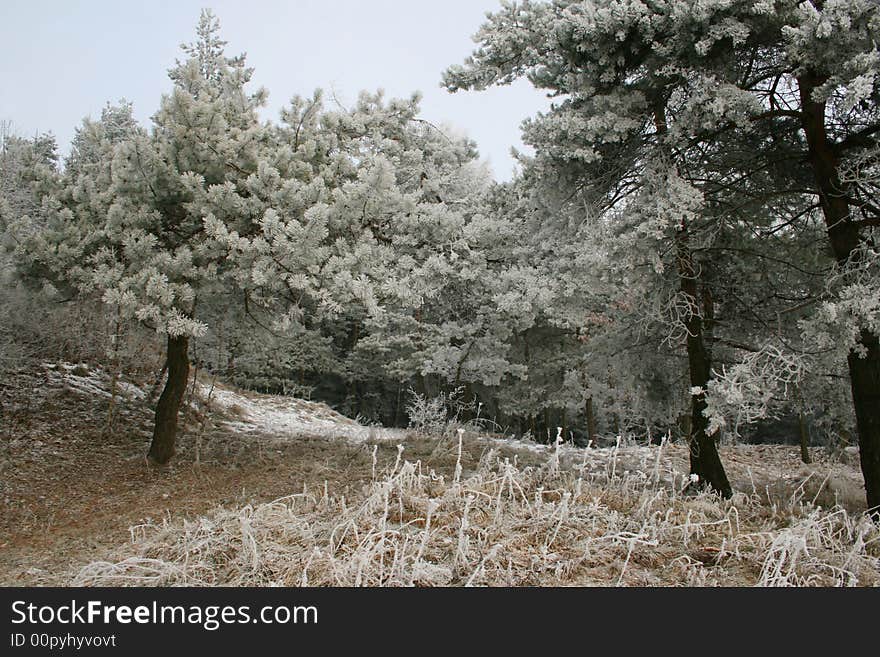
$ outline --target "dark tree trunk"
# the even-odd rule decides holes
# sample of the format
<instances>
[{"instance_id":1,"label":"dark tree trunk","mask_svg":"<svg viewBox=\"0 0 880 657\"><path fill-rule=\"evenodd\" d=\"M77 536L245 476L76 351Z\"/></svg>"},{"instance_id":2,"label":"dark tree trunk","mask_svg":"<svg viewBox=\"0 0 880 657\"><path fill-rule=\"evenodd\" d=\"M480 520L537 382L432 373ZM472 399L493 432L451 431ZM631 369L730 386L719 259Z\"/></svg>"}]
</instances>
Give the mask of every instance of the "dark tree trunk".
<instances>
[{"instance_id":1,"label":"dark tree trunk","mask_svg":"<svg viewBox=\"0 0 880 657\"><path fill-rule=\"evenodd\" d=\"M812 95L814 90L826 81L824 77L807 74L798 78L801 101L801 122L808 144L810 162L814 175L830 243L839 266L844 269L857 263L861 237L860 226L852 220L847 199L848 186L841 181L839 175L839 158L827 136L825 121L826 108L824 102L816 102ZM863 327L858 340L863 356L851 351L848 356L848 365L857 426L861 468L865 483L867 505L880 518L880 341L877 334Z\"/></svg>"},{"instance_id":2,"label":"dark tree trunk","mask_svg":"<svg viewBox=\"0 0 880 657\"><path fill-rule=\"evenodd\" d=\"M593 398L591 397L587 399L585 408L588 440L592 443L592 447L598 447L598 444L596 430L596 422Z\"/></svg>"},{"instance_id":3,"label":"dark tree trunk","mask_svg":"<svg viewBox=\"0 0 880 657\"><path fill-rule=\"evenodd\" d=\"M708 485L725 498L732 497L732 489L721 461L714 436L708 433L708 419L703 412L706 408L705 391L711 375L711 361L705 345L703 319L697 304L702 297L698 294L697 272L690 249L688 230L684 224L676 236L677 260L681 291L687 296L689 307L686 317L687 336L686 341L691 387L699 387L703 392L691 396L691 426L689 438L690 474L698 476L697 487Z\"/></svg>"},{"instance_id":4,"label":"dark tree trunk","mask_svg":"<svg viewBox=\"0 0 880 657\"><path fill-rule=\"evenodd\" d=\"M169 337L167 343L167 361L168 375L166 384L156 406L153 437L147 457L153 462L159 464L166 464L174 456L179 412L185 391L189 373L188 345L189 337Z\"/></svg>"},{"instance_id":5,"label":"dark tree trunk","mask_svg":"<svg viewBox=\"0 0 880 657\"><path fill-rule=\"evenodd\" d=\"M705 345L703 314L711 324L713 311L711 294L705 288L701 296L698 283L699 274L690 248L688 227L683 219L675 238L676 258L681 290L689 300L685 321L687 333L686 343L691 387L699 387L702 391L696 395L691 394L691 424L689 436L690 474L699 477L693 485L697 487L709 486L725 498L732 497L732 489L720 459L714 435L708 435L708 420L703 413L706 407L705 391L711 375L711 360ZM665 136L668 130L664 106L658 105L654 111L655 126L659 135ZM699 307L701 299L704 306L702 313Z\"/></svg>"},{"instance_id":6,"label":"dark tree trunk","mask_svg":"<svg viewBox=\"0 0 880 657\"><path fill-rule=\"evenodd\" d=\"M861 468L865 482L867 505L880 519L880 346L877 335L862 329L860 336L860 342L867 352L864 358L851 351L848 360L857 425Z\"/></svg>"}]
</instances>

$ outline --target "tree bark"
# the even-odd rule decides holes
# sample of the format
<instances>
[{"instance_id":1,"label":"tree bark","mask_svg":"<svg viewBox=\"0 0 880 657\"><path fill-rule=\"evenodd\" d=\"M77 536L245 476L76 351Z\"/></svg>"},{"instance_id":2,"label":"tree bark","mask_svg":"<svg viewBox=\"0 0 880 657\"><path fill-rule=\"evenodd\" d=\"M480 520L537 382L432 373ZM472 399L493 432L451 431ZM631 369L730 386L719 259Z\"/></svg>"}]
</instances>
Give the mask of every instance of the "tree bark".
<instances>
[{"instance_id":1,"label":"tree bark","mask_svg":"<svg viewBox=\"0 0 880 657\"><path fill-rule=\"evenodd\" d=\"M591 397L587 399L585 408L587 427L587 435L592 447L598 447L598 444L596 428L596 422L593 398Z\"/></svg>"},{"instance_id":2,"label":"tree bark","mask_svg":"<svg viewBox=\"0 0 880 657\"><path fill-rule=\"evenodd\" d=\"M852 350L848 356L848 362L851 379L851 385L857 424L861 467L865 482L867 503L870 510L880 519L880 343L877 336L864 328L860 334L860 342L866 351L866 357L861 357Z\"/></svg>"},{"instance_id":3,"label":"tree bark","mask_svg":"<svg viewBox=\"0 0 880 657\"><path fill-rule=\"evenodd\" d=\"M156 406L153 437L148 454L149 460L157 464L166 464L174 456L179 412L186 388L189 372L188 348L189 338L185 336L173 337L169 336L167 343L167 361L168 375L166 384Z\"/></svg>"},{"instance_id":4,"label":"tree bark","mask_svg":"<svg viewBox=\"0 0 880 657\"><path fill-rule=\"evenodd\" d=\"M809 451L809 430L805 414L802 410L799 414L800 444L801 459L804 464L810 464L812 463Z\"/></svg>"},{"instance_id":5,"label":"tree bark","mask_svg":"<svg viewBox=\"0 0 880 657\"><path fill-rule=\"evenodd\" d=\"M725 498L732 497L732 489L718 453L715 436L708 434L708 419L703 413L707 406L705 391L711 376L711 360L705 345L703 315L698 306L701 299L705 307L704 311L710 321L713 313L711 296L707 289L701 296L698 283L699 274L690 248L688 226L682 218L681 226L675 236L676 259L681 291L688 299L688 310L685 316L685 325L687 333L686 344L691 388L700 387L701 393L691 395L691 424L689 436L690 473L697 476L697 481L690 484L696 487L709 486ZM664 106L658 105L654 111L655 126L659 135L666 136L668 129Z\"/></svg>"},{"instance_id":6,"label":"tree bark","mask_svg":"<svg viewBox=\"0 0 880 657\"><path fill-rule=\"evenodd\" d=\"M801 101L801 124L808 143L810 165L814 175L829 239L835 257L842 270L857 263L862 236L859 226L851 220L849 203L846 199L848 188L839 178L839 160L827 136L825 103L813 100L813 91L826 81L824 77L809 73L798 78ZM868 509L880 520L880 338L867 328L861 328L857 345L863 356L851 350L847 359L857 426L861 468L864 479Z\"/></svg>"},{"instance_id":7,"label":"tree bark","mask_svg":"<svg viewBox=\"0 0 880 657\"><path fill-rule=\"evenodd\" d=\"M732 497L732 490L718 452L714 435L708 435L708 419L703 412L707 406L705 391L711 375L711 361L705 345L702 315L698 307L698 275L689 245L688 227L683 224L676 236L676 249L680 288L688 300L689 309L685 316L687 334L686 343L691 387L700 387L701 393L691 395L691 429L689 439L690 473L697 476L696 487L709 486L725 498Z\"/></svg>"}]
</instances>

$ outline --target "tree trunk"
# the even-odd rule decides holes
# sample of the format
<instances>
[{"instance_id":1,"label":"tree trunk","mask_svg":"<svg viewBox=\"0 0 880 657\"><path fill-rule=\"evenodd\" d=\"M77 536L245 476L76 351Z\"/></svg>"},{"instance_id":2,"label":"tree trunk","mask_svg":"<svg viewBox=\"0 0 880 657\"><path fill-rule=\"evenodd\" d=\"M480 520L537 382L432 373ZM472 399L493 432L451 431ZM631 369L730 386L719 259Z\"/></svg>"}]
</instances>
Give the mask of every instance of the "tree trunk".
<instances>
[{"instance_id":1,"label":"tree trunk","mask_svg":"<svg viewBox=\"0 0 880 657\"><path fill-rule=\"evenodd\" d=\"M848 361L857 426L861 468L865 482L866 495L868 508L880 519L880 342L875 334L863 329L860 335L860 342L867 352L864 358L851 351L848 357Z\"/></svg>"},{"instance_id":2,"label":"tree trunk","mask_svg":"<svg viewBox=\"0 0 880 657\"><path fill-rule=\"evenodd\" d=\"M696 487L709 486L726 498L732 497L732 489L720 459L714 435L708 435L708 419L703 413L706 407L705 392L711 373L710 359L703 337L703 320L697 304L702 297L698 295L697 272L690 249L687 226L683 224L676 237L676 249L681 290L688 299L689 309L686 315L686 343L691 387L700 387L701 393L691 395L691 429L689 439L690 473L697 476Z\"/></svg>"},{"instance_id":3,"label":"tree trunk","mask_svg":"<svg viewBox=\"0 0 880 657\"><path fill-rule=\"evenodd\" d=\"M799 415L800 441L801 460L805 464L810 464L812 463L809 451L809 430L805 414L802 410Z\"/></svg>"},{"instance_id":4,"label":"tree trunk","mask_svg":"<svg viewBox=\"0 0 880 657\"><path fill-rule=\"evenodd\" d=\"M713 313L711 296L708 290L703 290L703 295L699 295L698 274L690 247L688 228L683 218L681 226L675 236L676 259L681 290L688 298L688 310L685 321L687 334L686 342L691 388L700 387L701 393L691 396L691 428L689 438L690 472L699 478L692 484L699 488L708 485L725 498L732 497L732 490L719 456L714 436L707 434L708 420L702 413L706 407L705 390L711 375L710 357L705 345L703 315L698 305L702 299L707 319L711 322ZM659 135L665 136L668 130L665 109L661 104L654 108L655 125Z\"/></svg>"},{"instance_id":5,"label":"tree trunk","mask_svg":"<svg viewBox=\"0 0 880 657\"><path fill-rule=\"evenodd\" d=\"M839 177L839 159L827 136L825 121L826 103L813 100L813 91L827 80L811 73L798 78L801 101L801 123L808 143L810 164L814 175L830 243L839 266L844 269L858 263L858 253L862 238L859 225L851 220L849 203L846 198L849 187ZM851 350L848 356L848 365L857 426L861 468L864 478L868 508L880 519L880 341L877 334L866 328L861 328L857 346L864 352L863 357Z\"/></svg>"},{"instance_id":6,"label":"tree trunk","mask_svg":"<svg viewBox=\"0 0 880 657\"><path fill-rule=\"evenodd\" d=\"M148 454L150 461L159 464L166 464L174 455L179 411L185 392L189 371L188 346L189 338L185 336L175 337L168 336L167 345L167 357L168 377L165 386L156 406L153 438Z\"/></svg>"},{"instance_id":7,"label":"tree trunk","mask_svg":"<svg viewBox=\"0 0 880 657\"><path fill-rule=\"evenodd\" d=\"M588 440L589 440L593 447L598 447L596 431L596 422L593 398L591 397L587 399L585 411L586 415Z\"/></svg>"}]
</instances>

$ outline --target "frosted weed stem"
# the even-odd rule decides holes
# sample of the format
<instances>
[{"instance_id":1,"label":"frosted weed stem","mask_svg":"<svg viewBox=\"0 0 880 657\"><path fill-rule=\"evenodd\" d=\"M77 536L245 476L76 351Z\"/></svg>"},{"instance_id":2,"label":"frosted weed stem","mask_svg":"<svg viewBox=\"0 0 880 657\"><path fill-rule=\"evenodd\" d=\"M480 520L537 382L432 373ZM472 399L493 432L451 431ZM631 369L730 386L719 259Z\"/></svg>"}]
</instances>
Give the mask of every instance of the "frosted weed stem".
<instances>
[{"instance_id":1,"label":"frosted weed stem","mask_svg":"<svg viewBox=\"0 0 880 657\"><path fill-rule=\"evenodd\" d=\"M462 472L462 464L461 466L464 429L460 428L457 431L458 436L457 457L453 483L455 486L459 485Z\"/></svg>"}]
</instances>

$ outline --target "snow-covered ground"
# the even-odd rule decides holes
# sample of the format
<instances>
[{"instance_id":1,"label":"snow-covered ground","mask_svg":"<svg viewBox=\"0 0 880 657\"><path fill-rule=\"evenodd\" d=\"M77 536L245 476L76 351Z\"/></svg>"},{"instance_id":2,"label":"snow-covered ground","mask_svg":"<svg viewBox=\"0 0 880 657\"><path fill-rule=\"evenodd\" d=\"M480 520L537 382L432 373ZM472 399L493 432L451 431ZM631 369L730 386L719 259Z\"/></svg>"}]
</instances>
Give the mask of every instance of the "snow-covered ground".
<instances>
[{"instance_id":1,"label":"snow-covered ground","mask_svg":"<svg viewBox=\"0 0 880 657\"><path fill-rule=\"evenodd\" d=\"M442 439L435 435L421 435L409 430L364 425L337 412L325 404L287 396L268 395L238 390L215 381L210 386L206 380L200 380L197 387L198 397L217 413L213 418L243 437L254 436L285 442L304 437L319 437L355 444L382 442L404 444L413 438ZM488 449L503 449L505 454L549 458L566 469L622 475L631 473L676 484L685 482L688 475L687 448L683 443L659 446L646 444L622 437L616 446L593 449L582 449L563 442L557 446L479 432L467 432L466 440L484 445ZM850 489L857 498L860 494L861 484L856 448L851 448L829 472L822 466L805 466L800 463L798 449L783 445L729 445L720 448L726 469L735 489L756 494L775 484L794 485L814 478L819 488ZM110 398L113 385L111 375L101 370L71 363L44 363L46 377L51 384L86 396ZM144 401L148 393L144 388L120 376L115 383L117 397ZM813 456L825 461L825 454L817 453ZM760 461L760 468L756 467L755 458Z\"/></svg>"},{"instance_id":2,"label":"snow-covered ground","mask_svg":"<svg viewBox=\"0 0 880 657\"><path fill-rule=\"evenodd\" d=\"M330 438L344 438L352 442L360 443L368 440L401 440L404 432L398 429L365 426L335 411L325 404L287 396L262 395L255 393L245 393L222 386L210 386L201 384L201 397L224 411L226 415L240 418L224 420L224 424L243 434L256 433L273 436L283 441L301 436L320 436Z\"/></svg>"},{"instance_id":3,"label":"snow-covered ground","mask_svg":"<svg viewBox=\"0 0 880 657\"><path fill-rule=\"evenodd\" d=\"M223 424L243 434L257 434L273 436L282 441L302 436L319 436L329 438L344 438L353 443L372 441L402 442L407 438L408 430L364 425L337 412L324 403L309 401L290 396L270 395L238 390L216 381L210 384L200 380L197 386L200 398L225 416ZM631 456L639 455L645 463L656 455L656 448L632 444L622 439L620 447L597 450L586 450L564 443L557 446L525 440L495 436L481 435L479 439L491 444L498 444L517 451L539 454L559 454L560 458L582 458L586 455L601 454L604 461L614 452L621 451ZM111 376L104 371L73 363L43 363L49 380L81 394L111 397ZM133 399L143 399L148 395L144 389L130 382L120 379L116 383L116 395Z\"/></svg>"},{"instance_id":4,"label":"snow-covered ground","mask_svg":"<svg viewBox=\"0 0 880 657\"><path fill-rule=\"evenodd\" d=\"M48 380L53 384L60 385L79 393L110 398L112 385L111 377L101 370L89 368L87 365L67 363L43 363ZM145 398L147 393L139 387L129 382L122 380L116 380L116 395L129 398L140 399Z\"/></svg>"},{"instance_id":5,"label":"snow-covered ground","mask_svg":"<svg viewBox=\"0 0 880 657\"><path fill-rule=\"evenodd\" d=\"M210 401L226 418L222 422L241 436L253 435L270 436L281 442L307 436L346 441L350 444L385 442L404 445L413 439L443 439L435 434L424 435L410 430L365 426L335 411L325 404L284 396L265 395L240 391L219 384L212 390L207 386L202 386L201 397ZM567 443L545 444L493 434L467 431L464 440L471 444L477 443L488 449L501 450L513 460L531 455L565 470L578 471L586 475L600 473L604 476L630 476L682 488L688 482L689 470L687 447L682 441L673 444L651 445L625 437L618 438L616 446L584 449ZM861 481L857 469L851 465L824 463L807 466L800 462L798 448L784 445L740 445L723 445L721 451L726 470L735 490L748 494L769 496L771 487L803 488L811 498L823 489L835 498L839 495L860 500ZM814 455L820 462L828 459L818 449ZM454 429L445 437L454 441L456 436Z\"/></svg>"},{"instance_id":6,"label":"snow-covered ground","mask_svg":"<svg viewBox=\"0 0 880 657\"><path fill-rule=\"evenodd\" d=\"M39 583L113 584L338 585L656 585L877 585L876 530L864 517L864 489L856 459L840 461L816 448L812 466L800 463L798 447L783 445L721 445L721 456L736 494L729 501L685 489L689 474L687 445L681 441L660 446L622 437L617 446L583 449L566 444L546 445L449 426L442 434L364 426L321 403L237 390L201 374L195 388L187 387L188 412L183 437L190 440L210 423L211 460L204 461L216 476L204 477L187 448L161 476L144 466L143 451L153 422L152 380L115 376L86 364L46 363L44 371L22 375L15 400L23 422L8 445L15 457L1 477L7 496L4 531L19 536L20 549L0 565L0 581L21 582L22 571ZM107 556L79 543L117 545L117 536L106 529L120 522L139 523L131 541ZM142 524L141 507L205 514ZM119 414L121 431L101 436L101 422L111 411ZM44 537L57 526L51 549L29 547L33 531ZM86 566L64 571L72 545ZM85 524L83 517L100 502L103 515ZM108 404L115 388L116 406Z\"/></svg>"},{"instance_id":7,"label":"snow-covered ground","mask_svg":"<svg viewBox=\"0 0 880 657\"><path fill-rule=\"evenodd\" d=\"M352 419L342 415L325 404L286 396L278 396L239 391L220 384L212 386L200 384L200 397L227 417L221 423L241 435L270 436L279 441L289 441L305 436L344 440L351 444L385 441L393 443L404 443L415 434L409 430L363 425ZM504 448L507 453L541 455L545 458L556 459L561 466L580 468L587 471L608 470L622 475L631 471L650 472L654 477L673 478L675 470L681 470L681 465L670 462L668 451L654 446L638 445L621 438L617 447L594 449L584 449L567 444L551 445L507 437L467 432L467 440L479 442L489 448Z\"/></svg>"}]
</instances>

